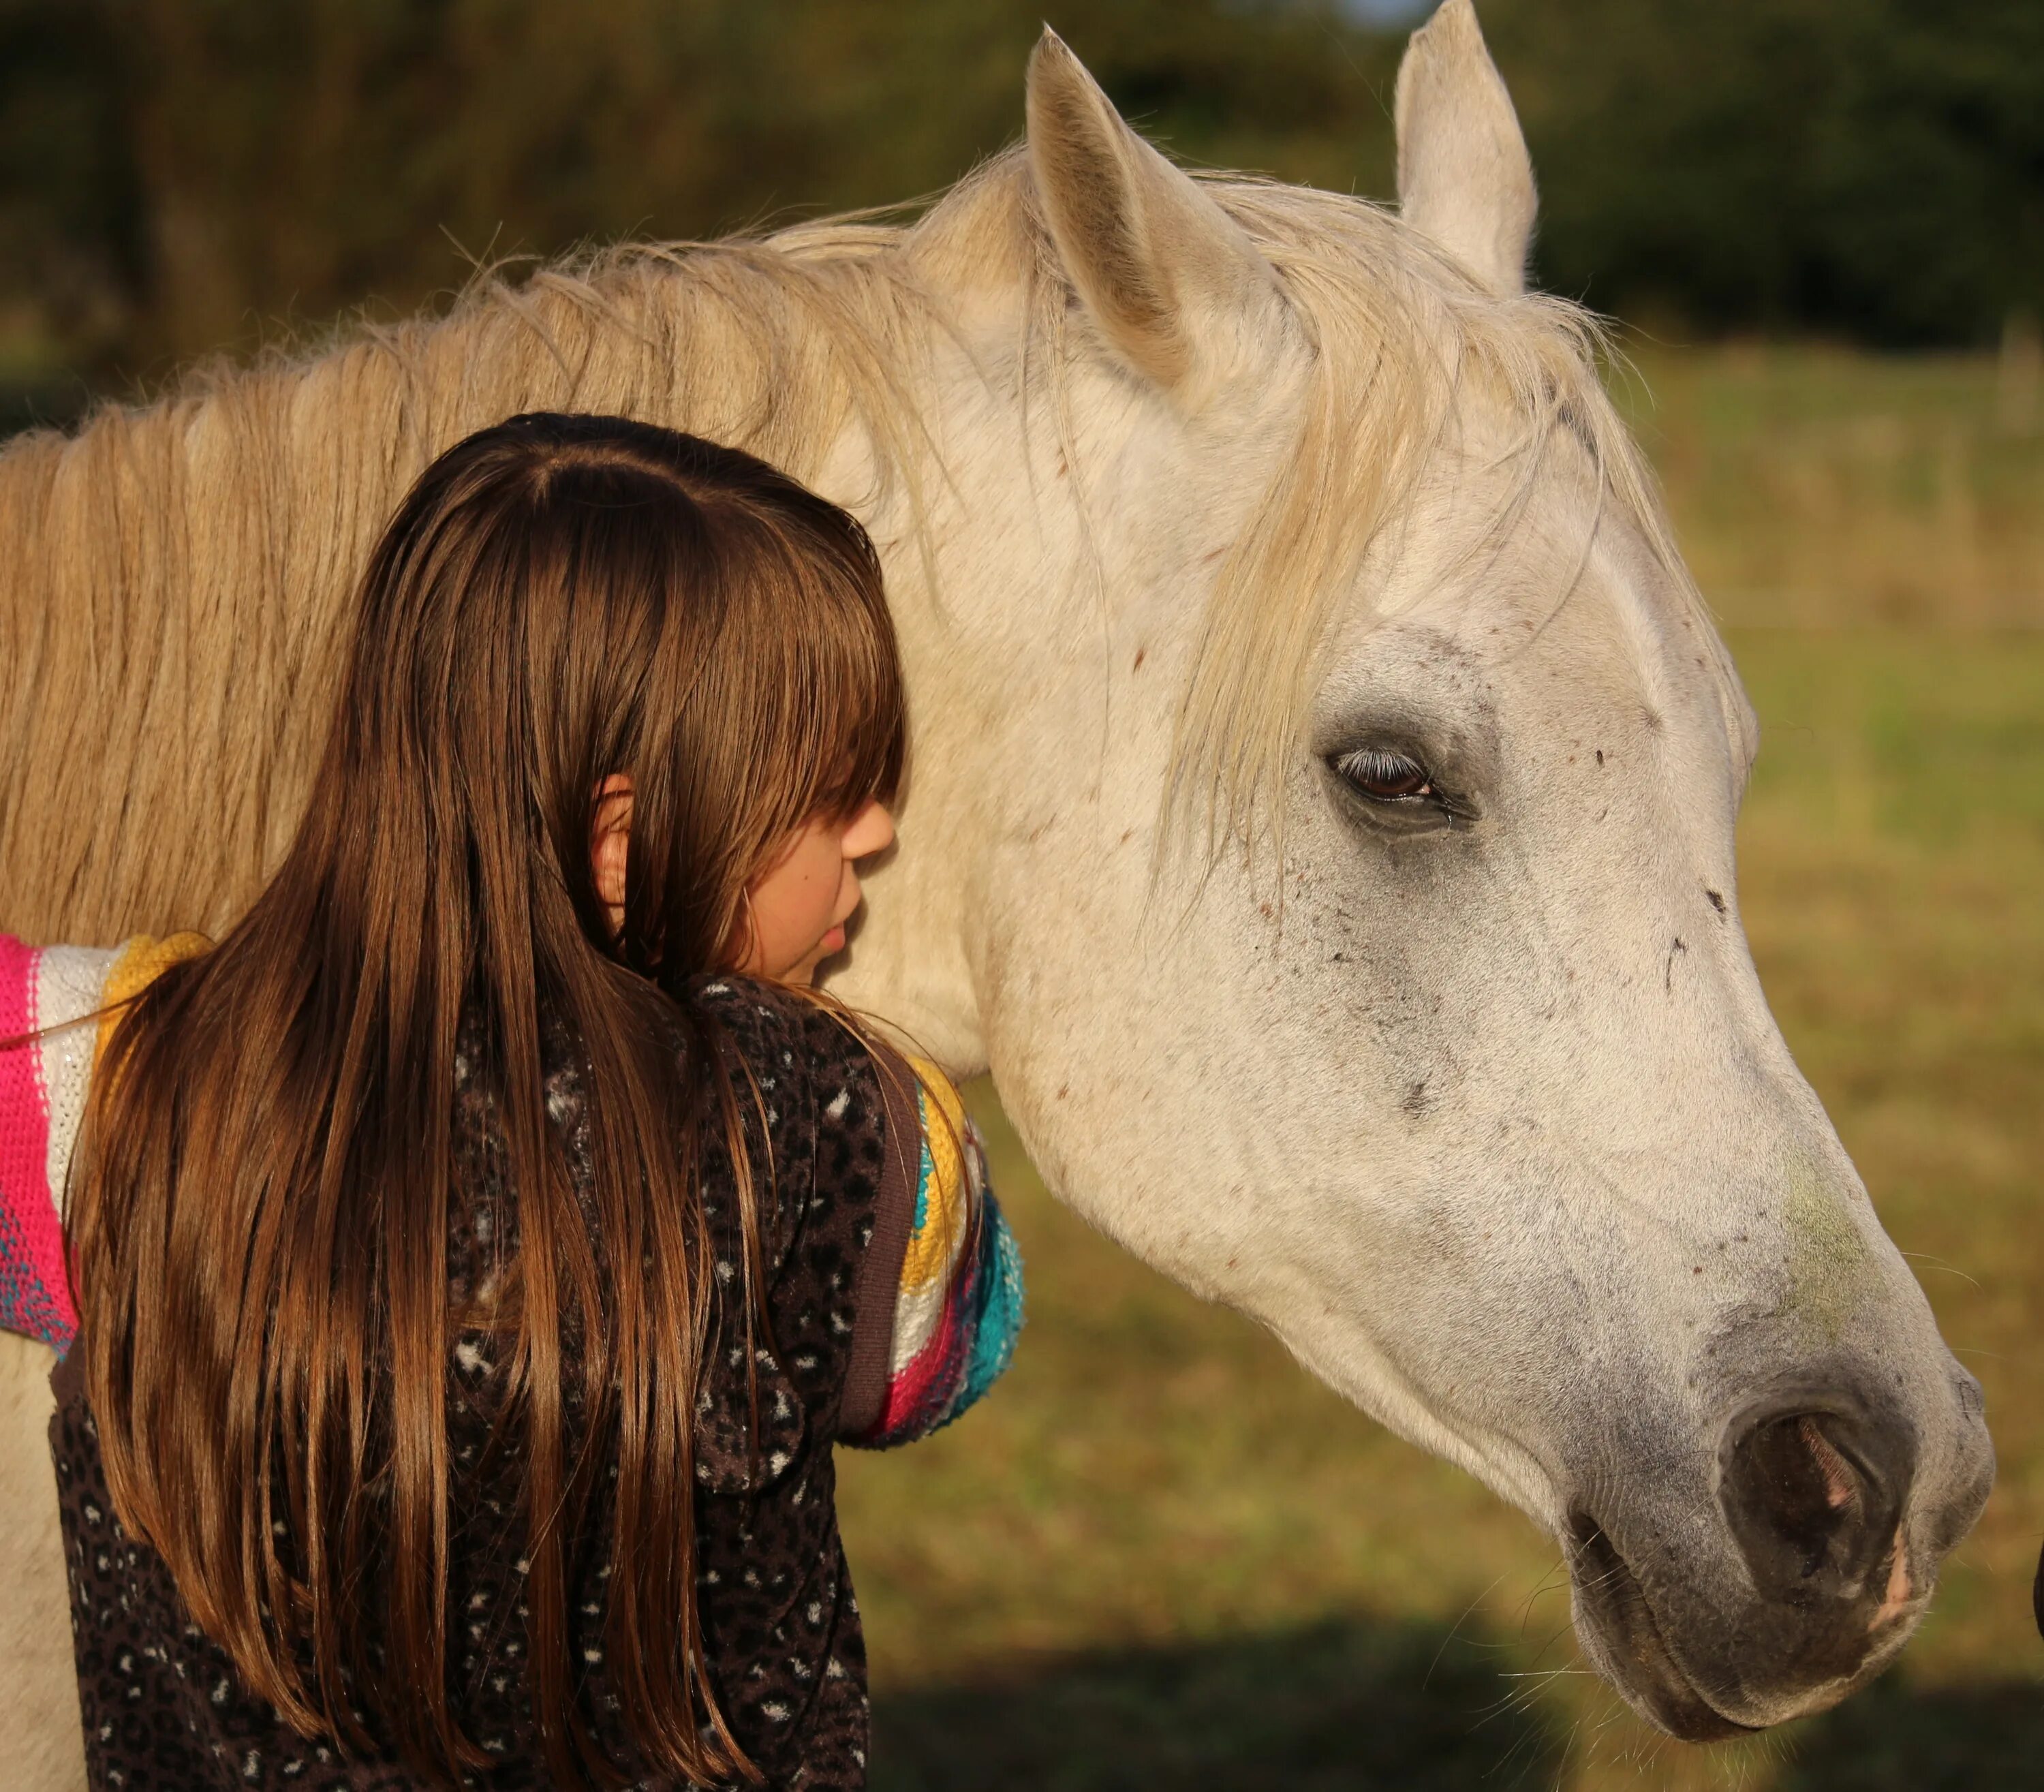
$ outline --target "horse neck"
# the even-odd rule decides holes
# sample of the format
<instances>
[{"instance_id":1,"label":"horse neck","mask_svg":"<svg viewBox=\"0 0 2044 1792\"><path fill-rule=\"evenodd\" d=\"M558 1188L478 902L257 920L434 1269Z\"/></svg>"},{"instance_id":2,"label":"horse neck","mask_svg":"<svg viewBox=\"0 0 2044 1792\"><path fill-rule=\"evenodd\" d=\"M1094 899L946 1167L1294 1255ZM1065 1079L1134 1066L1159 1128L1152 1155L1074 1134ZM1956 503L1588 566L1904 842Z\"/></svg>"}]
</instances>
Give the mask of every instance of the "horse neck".
<instances>
[{"instance_id":1,"label":"horse neck","mask_svg":"<svg viewBox=\"0 0 2044 1792\"><path fill-rule=\"evenodd\" d=\"M868 898L849 957L831 978L831 989L856 1008L890 1025L909 1045L962 1076L977 1073L986 1062L972 960L974 898L989 829L997 825L997 774L986 752L991 705L999 698L989 615L1008 598L998 558L987 555L987 535L966 515L910 518L865 515L880 547L903 660L912 736L909 778L897 813L897 844L866 879Z\"/></svg>"},{"instance_id":2,"label":"horse neck","mask_svg":"<svg viewBox=\"0 0 2044 1792\"><path fill-rule=\"evenodd\" d=\"M1074 490L1090 449L1108 461L1122 444L1110 436L1078 443L1090 408L1082 390L1061 390L1072 411L1053 422L1051 397L989 372L993 356L947 360L940 348L926 393L927 455L897 492L919 490L929 501L920 519L909 515L904 495L864 517L882 552L909 686L913 751L894 852L867 879L869 901L847 961L832 977L832 989L857 1007L893 1024L957 1075L986 1067L989 1019L1012 976L1005 915L1017 902L1058 905L1059 878L1087 875L1087 867L1044 865L1035 848L1053 817L1089 812L1098 802L1104 757L1152 721L1169 728L1147 675L1132 698L1143 714L1120 713L1108 736L1112 667L1128 660L1119 637L1143 631L1159 671L1174 654L1143 594L1116 581L1111 605L1100 536L1114 521ZM982 340L1013 340L1012 318L986 325Z\"/></svg>"}]
</instances>

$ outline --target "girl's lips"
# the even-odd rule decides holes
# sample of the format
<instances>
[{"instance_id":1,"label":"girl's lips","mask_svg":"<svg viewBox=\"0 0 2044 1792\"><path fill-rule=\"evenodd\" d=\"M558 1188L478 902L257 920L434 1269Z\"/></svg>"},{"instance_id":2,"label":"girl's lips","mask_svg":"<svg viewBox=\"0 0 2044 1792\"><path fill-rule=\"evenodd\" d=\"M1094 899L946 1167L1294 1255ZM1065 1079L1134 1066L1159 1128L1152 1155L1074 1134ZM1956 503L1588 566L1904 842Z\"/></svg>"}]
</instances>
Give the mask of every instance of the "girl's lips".
<instances>
[{"instance_id":1,"label":"girl's lips","mask_svg":"<svg viewBox=\"0 0 2044 1792\"><path fill-rule=\"evenodd\" d=\"M828 957L843 950L847 939L845 926L841 923L832 926L823 936L820 943L822 956Z\"/></svg>"}]
</instances>

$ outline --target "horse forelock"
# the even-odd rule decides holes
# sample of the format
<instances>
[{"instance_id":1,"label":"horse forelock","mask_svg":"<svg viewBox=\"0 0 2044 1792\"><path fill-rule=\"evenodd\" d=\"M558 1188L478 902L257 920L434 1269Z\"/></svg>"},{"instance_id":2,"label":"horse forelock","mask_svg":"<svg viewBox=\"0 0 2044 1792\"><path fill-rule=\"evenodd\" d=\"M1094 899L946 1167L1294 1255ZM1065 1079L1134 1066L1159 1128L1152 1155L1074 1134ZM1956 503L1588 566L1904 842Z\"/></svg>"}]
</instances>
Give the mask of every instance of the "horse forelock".
<instances>
[{"instance_id":1,"label":"horse forelock","mask_svg":"<svg viewBox=\"0 0 2044 1792\"><path fill-rule=\"evenodd\" d=\"M1581 306L1546 294L1493 294L1428 240L1369 200L1219 174L1202 179L1273 265L1313 348L1296 432L1209 598L1192 675L1177 723L1164 836L1189 823L1208 849L1268 838L1282 863L1284 783L1300 750L1310 702L1337 619L1375 602L1397 525L1410 513L1419 483L1436 457L1461 445L1472 403L1509 421L1511 477L1491 513L1468 519L1463 552L1510 552L1513 525L1539 498L1558 444L1579 446L1593 468L1596 506L1616 509L1636 529L1666 582L1668 601L1707 621L1707 609L1675 546L1653 474L1605 389L1605 369L1629 372L1604 324ZM1737 741L1746 728L1729 662L1719 648L1713 668Z\"/></svg>"}]
</instances>

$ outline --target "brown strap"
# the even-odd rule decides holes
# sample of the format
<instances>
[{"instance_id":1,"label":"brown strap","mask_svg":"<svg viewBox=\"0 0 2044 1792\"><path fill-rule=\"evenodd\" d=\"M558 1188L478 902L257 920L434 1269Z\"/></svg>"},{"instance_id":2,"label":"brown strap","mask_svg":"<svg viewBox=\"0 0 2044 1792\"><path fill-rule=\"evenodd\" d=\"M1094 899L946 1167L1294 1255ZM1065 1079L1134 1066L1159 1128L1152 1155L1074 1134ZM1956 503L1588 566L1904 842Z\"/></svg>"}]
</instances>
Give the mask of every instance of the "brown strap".
<instances>
[{"instance_id":1,"label":"brown strap","mask_svg":"<svg viewBox=\"0 0 2044 1792\"><path fill-rule=\"evenodd\" d=\"M901 1056L878 1041L869 1041L869 1050L884 1109L883 1166L869 1243L859 1270L853 1338L836 1430L840 1439L855 1438L870 1430L882 1416L889 1380L895 1313L903 1263L912 1224L922 1148L922 1130L916 1077Z\"/></svg>"},{"instance_id":2,"label":"brown strap","mask_svg":"<svg viewBox=\"0 0 2044 1792\"><path fill-rule=\"evenodd\" d=\"M50 1373L50 1384L56 1402L60 1409L73 1399L83 1400L85 1395L84 1363L81 1336L75 1333L69 1348L57 1361Z\"/></svg>"}]
</instances>

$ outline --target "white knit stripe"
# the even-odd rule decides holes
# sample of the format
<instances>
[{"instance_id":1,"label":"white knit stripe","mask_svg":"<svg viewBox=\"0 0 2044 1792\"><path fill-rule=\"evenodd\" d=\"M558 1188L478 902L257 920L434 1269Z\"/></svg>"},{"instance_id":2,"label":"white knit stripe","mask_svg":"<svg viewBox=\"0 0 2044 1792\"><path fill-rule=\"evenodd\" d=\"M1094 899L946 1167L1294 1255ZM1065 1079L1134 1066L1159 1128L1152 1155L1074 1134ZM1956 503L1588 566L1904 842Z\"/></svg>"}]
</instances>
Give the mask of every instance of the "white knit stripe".
<instances>
[{"instance_id":1,"label":"white knit stripe","mask_svg":"<svg viewBox=\"0 0 2044 1792\"><path fill-rule=\"evenodd\" d=\"M949 1273L915 1290L902 1290L897 1296L890 1352L889 1376L898 1376L926 1348L939 1328L951 1292L951 1276ZM949 1269L955 1271L957 1260L955 1253Z\"/></svg>"},{"instance_id":2,"label":"white knit stripe","mask_svg":"<svg viewBox=\"0 0 2044 1792\"><path fill-rule=\"evenodd\" d=\"M962 1199L943 1204L932 1190L928 1208L928 1228L949 1223L939 1271L918 1283L905 1282L898 1290L890 1349L890 1375L899 1375L923 1352L939 1329L956 1279L963 1269L962 1258L984 1198L983 1148L970 1120L961 1129L960 1144L964 1171Z\"/></svg>"},{"instance_id":3,"label":"white knit stripe","mask_svg":"<svg viewBox=\"0 0 2044 1792\"><path fill-rule=\"evenodd\" d=\"M38 956L35 990L36 1025L46 1030L37 1044L42 1087L48 1109L48 1138L46 1162L48 1190L61 1215L68 1164L83 1113L96 1043L97 1026L86 1019L98 1008L106 979L121 950L59 946L43 949Z\"/></svg>"}]
</instances>

